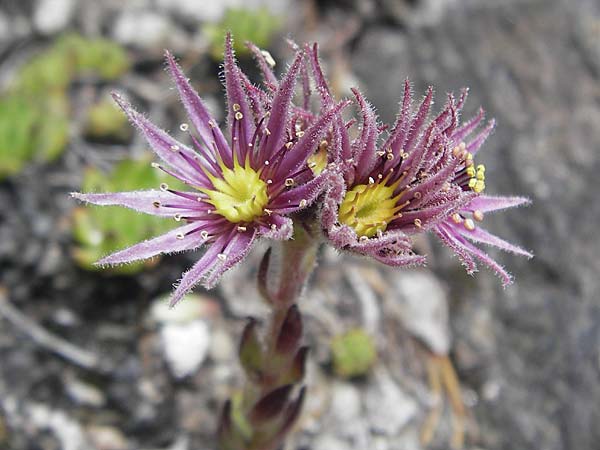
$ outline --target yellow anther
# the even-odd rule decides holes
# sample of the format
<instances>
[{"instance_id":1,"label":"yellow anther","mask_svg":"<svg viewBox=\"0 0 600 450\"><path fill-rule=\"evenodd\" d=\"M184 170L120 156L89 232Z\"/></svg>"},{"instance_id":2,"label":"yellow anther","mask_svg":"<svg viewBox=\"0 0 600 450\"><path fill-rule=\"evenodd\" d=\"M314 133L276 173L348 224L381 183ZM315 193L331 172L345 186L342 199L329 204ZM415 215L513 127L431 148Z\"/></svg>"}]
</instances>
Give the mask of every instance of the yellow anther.
<instances>
[{"instance_id":1,"label":"yellow anther","mask_svg":"<svg viewBox=\"0 0 600 450\"><path fill-rule=\"evenodd\" d=\"M473 217L476 221L481 222L484 218L484 214L483 212L479 210L475 210L473 213Z\"/></svg>"},{"instance_id":2,"label":"yellow anther","mask_svg":"<svg viewBox=\"0 0 600 450\"><path fill-rule=\"evenodd\" d=\"M471 189L477 193L484 191L485 187L485 182L481 180L475 180L474 187Z\"/></svg>"},{"instance_id":3,"label":"yellow anther","mask_svg":"<svg viewBox=\"0 0 600 450\"><path fill-rule=\"evenodd\" d=\"M243 114L242 113L238 111L239 112L236 112L234 116L236 120L241 120L243 118Z\"/></svg>"},{"instance_id":4,"label":"yellow anther","mask_svg":"<svg viewBox=\"0 0 600 450\"><path fill-rule=\"evenodd\" d=\"M479 164L477 167L477 171L485 172L486 169L484 164Z\"/></svg>"},{"instance_id":5,"label":"yellow anther","mask_svg":"<svg viewBox=\"0 0 600 450\"><path fill-rule=\"evenodd\" d=\"M464 222L464 226L468 231L472 231L475 229L475 225L472 219L466 219Z\"/></svg>"},{"instance_id":6,"label":"yellow anther","mask_svg":"<svg viewBox=\"0 0 600 450\"><path fill-rule=\"evenodd\" d=\"M417 219L419 218L415 219L414 220L414 224L417 228L421 228L422 227L422 223L421 219Z\"/></svg>"},{"instance_id":7,"label":"yellow anther","mask_svg":"<svg viewBox=\"0 0 600 450\"><path fill-rule=\"evenodd\" d=\"M458 213L455 213L451 216L453 221L457 224L461 223L463 220L462 216Z\"/></svg>"},{"instance_id":8,"label":"yellow anther","mask_svg":"<svg viewBox=\"0 0 600 450\"><path fill-rule=\"evenodd\" d=\"M285 181L285 185L286 187L290 187L294 185L294 180L291 178L287 178Z\"/></svg>"},{"instance_id":9,"label":"yellow anther","mask_svg":"<svg viewBox=\"0 0 600 450\"><path fill-rule=\"evenodd\" d=\"M474 167L472 166L468 167L467 166L466 172L469 177L474 177L476 175L476 171Z\"/></svg>"},{"instance_id":10,"label":"yellow anther","mask_svg":"<svg viewBox=\"0 0 600 450\"><path fill-rule=\"evenodd\" d=\"M235 112L240 111L241 107L239 104L235 103L232 106L233 111Z\"/></svg>"}]
</instances>

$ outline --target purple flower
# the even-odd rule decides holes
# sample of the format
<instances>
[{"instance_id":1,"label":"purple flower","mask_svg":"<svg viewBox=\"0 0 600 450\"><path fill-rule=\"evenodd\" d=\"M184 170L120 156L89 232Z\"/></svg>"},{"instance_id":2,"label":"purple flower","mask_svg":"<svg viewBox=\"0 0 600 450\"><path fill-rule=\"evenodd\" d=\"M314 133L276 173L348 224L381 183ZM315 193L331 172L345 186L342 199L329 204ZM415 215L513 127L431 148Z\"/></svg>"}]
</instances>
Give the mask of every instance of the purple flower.
<instances>
[{"instance_id":1,"label":"purple flower","mask_svg":"<svg viewBox=\"0 0 600 450\"><path fill-rule=\"evenodd\" d=\"M478 134L471 136L483 121L483 112L461 125L459 117L468 92L463 91L457 102L451 94L441 112L429 120L434 91L430 88L417 108L413 109L410 85L407 80L399 114L393 128L384 136L387 127L379 125L375 111L358 90L353 91L361 117L358 134L354 141L350 137L351 123L344 124L340 118L336 119L333 146L337 148L338 176L325 196L322 212L322 224L327 237L334 246L372 257L386 264L397 266L420 264L425 262L424 256L413 254L411 236L431 230L458 255L470 274L477 270L475 258L492 268L501 278L504 285L511 283L511 277L501 266L470 241L493 245L505 250L531 257L530 253L485 231L479 224L483 219L484 213L527 203L527 199L520 197L490 197L481 194L485 188L485 166L474 164L473 158L494 127L494 121L489 122ZM333 101L320 67L315 47L309 54L315 78L324 105L331 107Z\"/></svg>"},{"instance_id":2,"label":"purple flower","mask_svg":"<svg viewBox=\"0 0 600 450\"><path fill-rule=\"evenodd\" d=\"M188 133L193 146L182 143L148 121L118 94L114 94L115 100L146 139L164 164L153 164L190 187L188 191L176 191L163 184L159 190L114 193L72 194L76 198L97 205L121 205L144 213L172 218L185 224L168 233L117 252L100 260L97 264L119 264L152 257L159 254L192 250L207 244L206 251L190 270L184 273L171 298L172 306L200 281L208 288L213 287L224 272L234 266L244 258L257 238L288 239L292 236L292 214L312 204L322 191L331 174L326 170L315 176L306 163L340 111L348 103L340 103L329 108L302 133L297 133L292 119L292 97L304 57L303 51L298 51L282 81L270 80L270 96L252 85L235 63L231 38L228 34L225 47L224 76L227 95L227 121L230 140L226 139L172 56L167 52L166 56L168 67L196 133ZM181 131L188 131L188 124L180 124Z\"/></svg>"}]
</instances>

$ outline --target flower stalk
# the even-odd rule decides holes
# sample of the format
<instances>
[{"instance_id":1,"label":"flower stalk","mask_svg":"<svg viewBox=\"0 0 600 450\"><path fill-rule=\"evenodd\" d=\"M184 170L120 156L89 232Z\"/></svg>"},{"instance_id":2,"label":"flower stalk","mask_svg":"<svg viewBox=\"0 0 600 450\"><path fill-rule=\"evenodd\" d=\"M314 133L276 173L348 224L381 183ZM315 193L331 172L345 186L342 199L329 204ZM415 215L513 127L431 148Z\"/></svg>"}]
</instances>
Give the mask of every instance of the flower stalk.
<instances>
[{"instance_id":1,"label":"flower stalk","mask_svg":"<svg viewBox=\"0 0 600 450\"><path fill-rule=\"evenodd\" d=\"M318 235L304 222L299 222L294 229L294 239L278 243L279 270L270 270L272 253L270 248L263 257L258 272L258 289L271 309L270 323L264 328L265 332L261 337L257 320L250 318L243 331L239 349L239 359L247 378L243 391L239 397L225 403L218 428L219 450L275 450L282 445L286 436L293 426L300 413L306 389L301 385L304 377L308 347L302 346L303 326L301 314L296 303L315 266L319 242Z\"/></svg>"}]
</instances>

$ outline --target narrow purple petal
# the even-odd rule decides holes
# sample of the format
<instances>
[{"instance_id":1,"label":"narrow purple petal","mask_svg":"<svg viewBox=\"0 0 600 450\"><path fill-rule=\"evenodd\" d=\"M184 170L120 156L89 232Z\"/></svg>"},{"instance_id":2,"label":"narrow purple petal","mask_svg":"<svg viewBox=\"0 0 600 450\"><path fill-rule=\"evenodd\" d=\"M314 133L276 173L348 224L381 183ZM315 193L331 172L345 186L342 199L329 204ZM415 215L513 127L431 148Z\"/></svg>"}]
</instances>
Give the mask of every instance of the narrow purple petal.
<instances>
[{"instance_id":1,"label":"narrow purple petal","mask_svg":"<svg viewBox=\"0 0 600 450\"><path fill-rule=\"evenodd\" d=\"M443 244L450 248L460 259L468 274L474 274L477 270L477 266L471 254L457 238L454 232L448 228L446 224L441 224L434 229L436 234Z\"/></svg>"},{"instance_id":2,"label":"narrow purple petal","mask_svg":"<svg viewBox=\"0 0 600 450\"><path fill-rule=\"evenodd\" d=\"M279 83L270 65L267 61L261 49L254 44L250 42L246 42L245 45L250 50L254 57L260 69L266 85L269 88L274 90L277 89Z\"/></svg>"},{"instance_id":3,"label":"narrow purple petal","mask_svg":"<svg viewBox=\"0 0 600 450\"><path fill-rule=\"evenodd\" d=\"M206 175L197 171L186 162L178 152L184 152L192 157L198 154L193 150L176 140L163 130L157 127L135 109L118 94L114 92L113 97L116 102L123 110L131 121L142 133L156 154L174 169L179 177L187 180L190 185L206 183L207 179Z\"/></svg>"},{"instance_id":4,"label":"narrow purple petal","mask_svg":"<svg viewBox=\"0 0 600 450\"><path fill-rule=\"evenodd\" d=\"M376 142L379 134L377 124L377 118L373 107L368 103L357 89L352 90L358 104L362 117L361 134L354 144L353 156L356 162L356 179L361 180L365 179L374 167L377 159L376 146Z\"/></svg>"},{"instance_id":5,"label":"narrow purple petal","mask_svg":"<svg viewBox=\"0 0 600 450\"><path fill-rule=\"evenodd\" d=\"M146 191L135 191L112 193L72 193L71 196L79 200L89 203L103 206L114 205L126 207L141 212L157 216L171 217L177 214L184 214L196 211L202 206L200 202L186 198L176 196L170 193L157 190L148 190ZM169 204L176 204L182 206L179 208L164 207Z\"/></svg>"},{"instance_id":6,"label":"narrow purple petal","mask_svg":"<svg viewBox=\"0 0 600 450\"><path fill-rule=\"evenodd\" d=\"M112 265L131 262L150 258L159 254L165 254L194 249L200 247L206 240L198 233L200 225L197 223L192 223L179 227L153 239L141 242L130 247L112 254L102 259L95 264L100 265Z\"/></svg>"},{"instance_id":7,"label":"narrow purple petal","mask_svg":"<svg viewBox=\"0 0 600 450\"><path fill-rule=\"evenodd\" d=\"M482 250L470 243L460 236L456 236L457 239L464 248L473 255L495 272L499 277L502 281L503 287L510 285L513 281L512 275L508 272L498 263L486 253Z\"/></svg>"},{"instance_id":8,"label":"narrow purple petal","mask_svg":"<svg viewBox=\"0 0 600 450\"><path fill-rule=\"evenodd\" d=\"M277 178L285 178L296 171L301 165L305 164L307 159L311 156L318 145L319 141L325 134L331 124L343 109L350 104L350 101L342 101L333 108L321 115L306 131L296 144L289 149L278 168L276 174Z\"/></svg>"},{"instance_id":9,"label":"narrow purple petal","mask_svg":"<svg viewBox=\"0 0 600 450\"><path fill-rule=\"evenodd\" d=\"M333 228L338 220L338 208L344 197L346 192L346 188L343 177L337 171L333 171L332 176L329 181L329 189L327 190L323 200L323 204L321 214L321 220L325 229L328 230Z\"/></svg>"},{"instance_id":10,"label":"narrow purple petal","mask_svg":"<svg viewBox=\"0 0 600 450\"><path fill-rule=\"evenodd\" d=\"M272 108L267 127L270 133L267 142L261 152L261 156L268 160L273 154L283 146L285 137L285 132L289 115L289 112L299 70L304 57L303 52L298 52L292 64L281 82L272 102Z\"/></svg>"},{"instance_id":11,"label":"narrow purple petal","mask_svg":"<svg viewBox=\"0 0 600 450\"><path fill-rule=\"evenodd\" d=\"M215 140L218 141L218 148L225 147L229 147L224 136L196 91L192 87L186 77L170 52L165 52L166 57L170 73L177 87L182 102L192 123L196 129L200 137L211 151L210 143Z\"/></svg>"},{"instance_id":12,"label":"narrow purple petal","mask_svg":"<svg viewBox=\"0 0 600 450\"><path fill-rule=\"evenodd\" d=\"M281 214L288 214L307 207L311 205L325 189L328 181L332 178L330 172L326 169L320 174L308 182L284 192L275 198L269 208Z\"/></svg>"},{"instance_id":13,"label":"narrow purple petal","mask_svg":"<svg viewBox=\"0 0 600 450\"><path fill-rule=\"evenodd\" d=\"M213 288L225 272L233 267L246 257L252 246L257 235L257 230L253 230L243 233L237 232L229 241L224 249L221 253L225 258L224 260L218 259L217 263L204 280L203 285L208 289Z\"/></svg>"},{"instance_id":14,"label":"narrow purple petal","mask_svg":"<svg viewBox=\"0 0 600 450\"><path fill-rule=\"evenodd\" d=\"M468 231L464 226L451 223L449 225L455 230L462 235L473 241L490 245L497 247L505 251L510 252L532 258L533 254L492 234L488 232L480 227L476 227L473 231Z\"/></svg>"},{"instance_id":15,"label":"narrow purple petal","mask_svg":"<svg viewBox=\"0 0 600 450\"><path fill-rule=\"evenodd\" d=\"M471 200L471 201L465 208L466 210L473 211L489 212L530 204L531 202L529 198L514 196L510 197L506 196L496 196L480 195Z\"/></svg>"},{"instance_id":16,"label":"narrow purple petal","mask_svg":"<svg viewBox=\"0 0 600 450\"><path fill-rule=\"evenodd\" d=\"M479 150L483 144L489 136L495 127L495 120L491 120L486 127L486 128L481 131L472 141L468 143L466 150L473 155L476 155Z\"/></svg>"},{"instance_id":17,"label":"narrow purple petal","mask_svg":"<svg viewBox=\"0 0 600 450\"><path fill-rule=\"evenodd\" d=\"M408 79L406 79L404 85L404 93L401 107L395 124L385 144L381 147L384 151L391 147L397 153L402 147L405 141L406 134L409 130L409 121L410 109L412 101L412 96L410 83Z\"/></svg>"},{"instance_id":18,"label":"narrow purple petal","mask_svg":"<svg viewBox=\"0 0 600 450\"><path fill-rule=\"evenodd\" d=\"M253 124L253 120L244 89L244 77L240 75L241 71L237 65L235 59L231 34L227 32L225 44L224 72L228 109L227 113L229 129L233 130L236 121L240 123L241 129L240 144L245 145L251 137L254 130ZM243 155L239 155L239 160L243 160L246 149L244 146Z\"/></svg>"},{"instance_id":19,"label":"narrow purple petal","mask_svg":"<svg viewBox=\"0 0 600 450\"><path fill-rule=\"evenodd\" d=\"M313 76L315 80L316 89L319 93L324 107L331 107L334 103L328 84L322 70L318 56L318 47L317 43L314 43L311 51L309 46L307 46L307 50L309 53L309 57L311 64L313 72Z\"/></svg>"},{"instance_id":20,"label":"narrow purple petal","mask_svg":"<svg viewBox=\"0 0 600 450\"><path fill-rule=\"evenodd\" d=\"M425 96L415 116L411 124L411 128L408 136L406 141L405 150L409 151L413 148L413 144L416 142L422 131L422 129L428 116L432 102L433 96L433 88L429 87Z\"/></svg>"},{"instance_id":21,"label":"narrow purple petal","mask_svg":"<svg viewBox=\"0 0 600 450\"><path fill-rule=\"evenodd\" d=\"M293 234L293 220L287 217L274 213L268 217L266 225L259 230L260 236L268 239L281 240L287 240L291 238Z\"/></svg>"},{"instance_id":22,"label":"narrow purple petal","mask_svg":"<svg viewBox=\"0 0 600 450\"><path fill-rule=\"evenodd\" d=\"M172 295L169 302L169 306L172 308L195 286L202 280L210 269L215 265L218 260L217 258L221 249L228 239L227 235L222 235L213 243L209 246L203 255L191 268L191 269L184 273L180 281Z\"/></svg>"},{"instance_id":23,"label":"narrow purple petal","mask_svg":"<svg viewBox=\"0 0 600 450\"><path fill-rule=\"evenodd\" d=\"M480 107L478 114L465 123L453 133L452 133L451 137L455 145L457 145L461 142L465 140L467 136L471 134L480 124L483 120L485 116L484 110Z\"/></svg>"}]
</instances>

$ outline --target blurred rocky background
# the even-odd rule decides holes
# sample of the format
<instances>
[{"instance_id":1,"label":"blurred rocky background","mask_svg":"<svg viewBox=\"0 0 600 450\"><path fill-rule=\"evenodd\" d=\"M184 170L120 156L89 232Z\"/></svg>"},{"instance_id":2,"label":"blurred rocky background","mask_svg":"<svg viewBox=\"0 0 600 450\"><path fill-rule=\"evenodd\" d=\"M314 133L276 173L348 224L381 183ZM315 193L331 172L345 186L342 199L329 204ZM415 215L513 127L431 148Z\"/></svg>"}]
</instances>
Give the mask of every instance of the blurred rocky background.
<instances>
[{"instance_id":1,"label":"blurred rocky background","mask_svg":"<svg viewBox=\"0 0 600 450\"><path fill-rule=\"evenodd\" d=\"M215 114L222 117L223 97L218 75L223 31L231 28L239 43L248 38L272 52L280 71L290 54L283 37L319 42L330 79L339 95L347 95L350 86L361 86L387 123L394 118L405 77L411 78L417 93L434 84L440 105L446 92L471 87L467 112L475 112L480 103L499 124L480 158L487 166L489 193L528 195L533 206L485 220L492 231L535 252L533 261L497 254L517 280L506 290L487 269L470 278L451 255L431 241L418 243L432 257L427 269L392 271L360 259L323 251L318 270L301 306L307 318L307 341L311 346L308 402L289 450L405 450L431 448L582 450L600 448L600 240L598 236L600 173L600 6L596 0L126 0L0 0L0 450L213 450L213 433L220 406L242 383L235 350L246 316L265 317L252 283L262 247L215 291L198 291L170 313L162 300L194 255L178 255L117 271L96 271L90 264L97 256L159 232L166 225L117 210L81 209L67 196L71 190L124 190L160 184L155 172L148 172L149 150L108 100L110 90L121 90L166 129L176 129L183 112L163 70L162 49L172 49ZM243 67L252 71L253 64L241 48L237 50Z\"/></svg>"}]
</instances>

